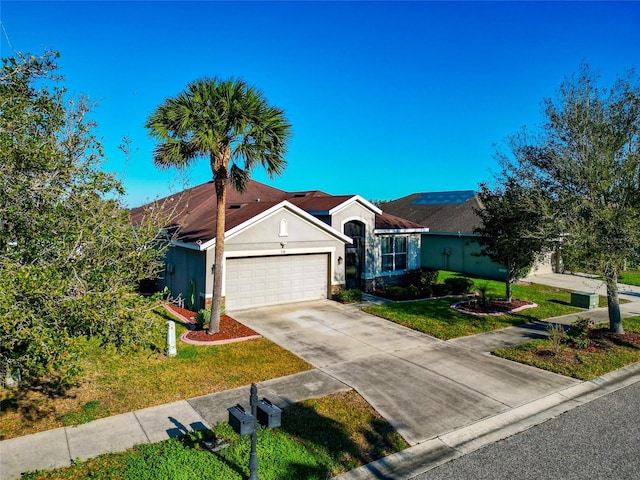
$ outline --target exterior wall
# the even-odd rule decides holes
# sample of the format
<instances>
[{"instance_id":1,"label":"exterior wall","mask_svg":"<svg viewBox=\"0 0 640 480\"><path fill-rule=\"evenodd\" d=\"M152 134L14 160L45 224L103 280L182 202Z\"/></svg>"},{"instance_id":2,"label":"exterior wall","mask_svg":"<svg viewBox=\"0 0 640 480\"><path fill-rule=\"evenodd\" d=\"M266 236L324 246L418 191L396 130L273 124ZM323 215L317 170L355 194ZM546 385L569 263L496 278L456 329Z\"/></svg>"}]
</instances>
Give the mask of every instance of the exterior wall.
<instances>
[{"instance_id":1,"label":"exterior wall","mask_svg":"<svg viewBox=\"0 0 640 480\"><path fill-rule=\"evenodd\" d=\"M365 253L364 266L362 274L362 279L365 284L371 283L375 277L376 273L376 262L379 262L379 256L377 255L374 231L375 229L375 213L360 203L354 202L335 212L331 215L331 226L340 233L344 233L344 225L349 222L355 220L361 222L365 225L365 234L364 249ZM344 285L344 265L341 265L342 282ZM344 250L342 256L344 259Z\"/></svg>"},{"instance_id":2,"label":"exterior wall","mask_svg":"<svg viewBox=\"0 0 640 480\"><path fill-rule=\"evenodd\" d=\"M201 308L205 293L205 271L204 267L205 259L205 253L200 251L177 246L173 246L168 249L165 258L165 268L162 278L158 283L161 290L166 286L170 291L173 297L181 296L187 308ZM190 298L190 283L195 281L195 295L196 305L191 305Z\"/></svg>"},{"instance_id":3,"label":"exterior wall","mask_svg":"<svg viewBox=\"0 0 640 480\"><path fill-rule=\"evenodd\" d=\"M421 255L422 247L422 241L421 234L416 233L412 234L376 234L375 251L376 260L375 265L375 276L371 282L367 284L367 292L378 288L383 288L393 285L405 285L409 279L408 271L420 269L422 259ZM407 269L397 271L383 272L382 267L381 237L390 235L401 236L407 236Z\"/></svg>"},{"instance_id":4,"label":"exterior wall","mask_svg":"<svg viewBox=\"0 0 640 480\"><path fill-rule=\"evenodd\" d=\"M479 255L481 248L474 240L473 236L444 235L432 234L422 234L422 245L421 266L433 269L453 271L469 275L482 276L499 280L503 280L506 272L504 266L493 262L487 257Z\"/></svg>"},{"instance_id":5,"label":"exterior wall","mask_svg":"<svg viewBox=\"0 0 640 480\"><path fill-rule=\"evenodd\" d=\"M225 258L258 256L267 255L294 255L316 253L328 253L330 258L328 286L330 291L344 283L344 266L338 263L338 259L344 259L344 246L343 242L292 212L284 208L254 224L245 230L225 240ZM210 300L213 284L214 246L206 250L206 297ZM332 292L327 292L328 297ZM225 292L223 287L223 297Z\"/></svg>"}]
</instances>

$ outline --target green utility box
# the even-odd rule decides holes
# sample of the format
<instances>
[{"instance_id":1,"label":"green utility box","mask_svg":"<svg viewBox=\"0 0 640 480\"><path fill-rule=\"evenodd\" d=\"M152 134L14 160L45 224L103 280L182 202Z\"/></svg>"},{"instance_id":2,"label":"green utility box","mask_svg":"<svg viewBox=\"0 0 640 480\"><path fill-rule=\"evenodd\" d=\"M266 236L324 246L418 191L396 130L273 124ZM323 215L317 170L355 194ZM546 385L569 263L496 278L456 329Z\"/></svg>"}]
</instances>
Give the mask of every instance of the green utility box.
<instances>
[{"instance_id":1,"label":"green utility box","mask_svg":"<svg viewBox=\"0 0 640 480\"><path fill-rule=\"evenodd\" d=\"M597 293L589 292L585 292L575 291L571 293L571 305L582 308L589 309L597 308L599 303L599 297Z\"/></svg>"}]
</instances>

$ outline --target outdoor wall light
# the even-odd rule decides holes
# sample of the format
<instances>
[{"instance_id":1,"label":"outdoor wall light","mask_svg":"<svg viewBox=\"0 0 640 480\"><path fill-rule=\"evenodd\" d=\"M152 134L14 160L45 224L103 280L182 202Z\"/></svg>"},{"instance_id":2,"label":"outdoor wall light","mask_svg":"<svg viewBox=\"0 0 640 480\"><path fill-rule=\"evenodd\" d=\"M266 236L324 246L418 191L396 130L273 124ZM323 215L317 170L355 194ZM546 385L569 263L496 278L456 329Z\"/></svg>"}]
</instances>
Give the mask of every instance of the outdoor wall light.
<instances>
[{"instance_id":1,"label":"outdoor wall light","mask_svg":"<svg viewBox=\"0 0 640 480\"><path fill-rule=\"evenodd\" d=\"M342 264L343 261L343 257L341 256L339 256L337 260L337 261L339 265Z\"/></svg>"}]
</instances>

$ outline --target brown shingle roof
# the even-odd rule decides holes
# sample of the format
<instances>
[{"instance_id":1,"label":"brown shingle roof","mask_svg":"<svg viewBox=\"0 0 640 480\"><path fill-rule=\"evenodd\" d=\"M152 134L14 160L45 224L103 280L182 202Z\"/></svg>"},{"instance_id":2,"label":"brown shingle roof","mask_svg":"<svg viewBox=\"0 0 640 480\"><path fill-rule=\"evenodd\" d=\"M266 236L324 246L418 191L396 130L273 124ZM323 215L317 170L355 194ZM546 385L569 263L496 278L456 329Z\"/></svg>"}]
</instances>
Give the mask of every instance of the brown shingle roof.
<instances>
[{"instance_id":1,"label":"brown shingle roof","mask_svg":"<svg viewBox=\"0 0 640 480\"><path fill-rule=\"evenodd\" d=\"M481 226L481 221L473 208L482 208L477 195L471 191L464 192L454 192L416 193L384 204L385 211L428 227L430 233L462 233L471 234L475 228ZM435 200L431 203L421 200L427 196L434 199L447 197L455 194L464 201L454 201L447 203L435 203L439 200Z\"/></svg>"},{"instance_id":2,"label":"brown shingle roof","mask_svg":"<svg viewBox=\"0 0 640 480\"><path fill-rule=\"evenodd\" d=\"M381 214L376 214L375 221L375 228L381 230L389 230L412 229L422 229L425 227L422 225L390 214L385 212Z\"/></svg>"},{"instance_id":3,"label":"brown shingle roof","mask_svg":"<svg viewBox=\"0 0 640 480\"><path fill-rule=\"evenodd\" d=\"M205 243L215 238L216 226L216 211L215 188L213 182L208 182L133 209L129 212L133 223L140 223L146 209L152 206L161 206L166 212L170 212L169 219L171 224L180 227L178 240L187 243ZM327 212L354 197L354 195L333 196L320 191L286 192L255 181L251 180L247 183L245 191L241 193L232 188L228 188L227 193L225 226L227 231L249 220L281 202L286 200L303 210L310 213ZM380 215L376 214L376 229L409 229L422 228L423 225L384 213Z\"/></svg>"}]
</instances>

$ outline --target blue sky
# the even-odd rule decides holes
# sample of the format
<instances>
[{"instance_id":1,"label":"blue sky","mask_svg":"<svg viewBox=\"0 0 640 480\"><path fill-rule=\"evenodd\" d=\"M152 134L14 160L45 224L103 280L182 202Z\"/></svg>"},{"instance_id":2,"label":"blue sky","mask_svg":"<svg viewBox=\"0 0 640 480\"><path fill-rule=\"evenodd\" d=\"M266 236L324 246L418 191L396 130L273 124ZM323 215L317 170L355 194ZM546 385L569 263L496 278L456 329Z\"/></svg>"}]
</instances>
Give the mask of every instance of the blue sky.
<instances>
[{"instance_id":1,"label":"blue sky","mask_svg":"<svg viewBox=\"0 0 640 480\"><path fill-rule=\"evenodd\" d=\"M394 199L414 192L474 189L497 169L494 158L495 146L525 125L534 126L541 121L540 100L553 95L563 78L573 73L585 62L601 73L604 85L632 66L640 67L640 2L319 2L123 2L41 2L0 0L0 16L4 30L0 44L3 58L12 54L8 41L15 50L38 53L47 48L59 50L61 71L71 94L85 94L98 103L93 115L108 158L102 168L124 177L129 207L211 179L208 162L199 162L184 175L158 170L152 164L153 143L144 127L145 119L166 97L178 94L191 81L205 76L240 77L261 89L270 102L284 109L293 128L285 173L272 181L257 169L252 177L286 190L320 189L332 194L359 194L368 199ZM118 147L124 135L130 138L135 152L127 164Z\"/></svg>"}]
</instances>

